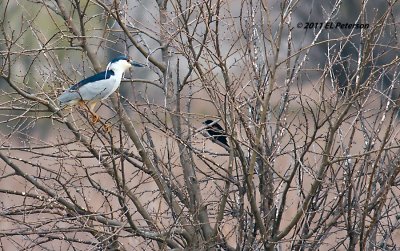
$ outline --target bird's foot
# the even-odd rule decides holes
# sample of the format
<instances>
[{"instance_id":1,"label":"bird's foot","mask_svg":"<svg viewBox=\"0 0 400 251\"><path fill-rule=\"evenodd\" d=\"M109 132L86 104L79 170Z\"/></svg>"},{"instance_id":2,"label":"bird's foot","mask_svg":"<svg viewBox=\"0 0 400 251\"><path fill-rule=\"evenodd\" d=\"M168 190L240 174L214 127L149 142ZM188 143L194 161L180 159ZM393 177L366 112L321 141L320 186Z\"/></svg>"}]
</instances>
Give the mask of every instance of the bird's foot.
<instances>
[{"instance_id":1,"label":"bird's foot","mask_svg":"<svg viewBox=\"0 0 400 251\"><path fill-rule=\"evenodd\" d=\"M108 123L105 123L103 126L103 128L106 133L110 133L112 130L112 125Z\"/></svg>"},{"instance_id":2,"label":"bird's foot","mask_svg":"<svg viewBox=\"0 0 400 251\"><path fill-rule=\"evenodd\" d=\"M96 114L92 114L92 120L91 120L93 124L95 124L99 122L100 120L100 116Z\"/></svg>"}]
</instances>

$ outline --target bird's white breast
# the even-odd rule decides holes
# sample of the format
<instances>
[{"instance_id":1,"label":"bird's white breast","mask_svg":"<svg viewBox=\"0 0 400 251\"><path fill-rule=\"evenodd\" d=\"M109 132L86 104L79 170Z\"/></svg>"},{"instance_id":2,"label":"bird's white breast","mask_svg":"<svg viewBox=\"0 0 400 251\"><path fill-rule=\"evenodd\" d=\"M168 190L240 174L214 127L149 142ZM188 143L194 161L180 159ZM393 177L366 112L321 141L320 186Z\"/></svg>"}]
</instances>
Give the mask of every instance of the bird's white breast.
<instances>
[{"instance_id":1,"label":"bird's white breast","mask_svg":"<svg viewBox=\"0 0 400 251\"><path fill-rule=\"evenodd\" d=\"M109 96L114 92L116 91L120 84L122 76L122 74L115 74L108 79L100 80L95 82L89 83L83 86L77 90L83 100L101 100L105 99Z\"/></svg>"}]
</instances>

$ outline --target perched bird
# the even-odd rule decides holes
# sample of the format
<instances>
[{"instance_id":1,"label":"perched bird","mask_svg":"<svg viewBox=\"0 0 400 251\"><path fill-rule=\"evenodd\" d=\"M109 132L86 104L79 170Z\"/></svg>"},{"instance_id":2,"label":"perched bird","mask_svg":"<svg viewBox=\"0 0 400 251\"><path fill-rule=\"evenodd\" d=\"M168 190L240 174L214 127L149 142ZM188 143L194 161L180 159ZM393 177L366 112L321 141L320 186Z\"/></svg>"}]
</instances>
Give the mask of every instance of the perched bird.
<instances>
[{"instance_id":1,"label":"perched bird","mask_svg":"<svg viewBox=\"0 0 400 251\"><path fill-rule=\"evenodd\" d=\"M224 129L217 123L213 123L215 122L211 120L207 120L202 123L208 126L206 129L207 133L211 136L212 139L217 141L228 147L229 147L225 133Z\"/></svg>"},{"instance_id":2,"label":"perched bird","mask_svg":"<svg viewBox=\"0 0 400 251\"><path fill-rule=\"evenodd\" d=\"M97 123L101 118L94 112L94 108L97 102L105 99L113 93L119 86L124 73L128 69L133 66L138 67L143 67L144 65L134 61L125 56L119 56L121 57L114 58L108 65L105 71L96 74L80 81L65 91L57 98L61 107L72 106L78 104L84 107L88 107L89 111L92 115L92 122Z\"/></svg>"}]
</instances>

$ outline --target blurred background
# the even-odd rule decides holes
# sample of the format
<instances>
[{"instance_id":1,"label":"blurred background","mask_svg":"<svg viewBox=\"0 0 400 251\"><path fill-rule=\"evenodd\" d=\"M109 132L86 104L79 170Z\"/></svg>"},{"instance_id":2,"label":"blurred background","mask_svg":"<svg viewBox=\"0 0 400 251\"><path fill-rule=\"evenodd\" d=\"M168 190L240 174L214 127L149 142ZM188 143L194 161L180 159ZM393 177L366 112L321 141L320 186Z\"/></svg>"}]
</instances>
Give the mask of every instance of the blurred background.
<instances>
[{"instance_id":1,"label":"blurred background","mask_svg":"<svg viewBox=\"0 0 400 251\"><path fill-rule=\"evenodd\" d=\"M259 1L253 0L231 1L139 1L65 0L18 1L0 0L0 245L5 250L215 250L338 250L369 249L396 250L399 246L399 213L398 190L400 165L398 120L399 94L399 5L397 1ZM93 125L87 110L75 107L60 110L56 97L66 89L83 79L105 69L110 59L125 54L148 67L133 69L126 73L117 93L96 107L102 122ZM229 143L229 147L222 146L211 137L202 123L205 119L218 120ZM336 28L338 22L345 24L363 24L365 28ZM111 132L102 130L106 124L111 126ZM330 22L335 28L326 28Z\"/></svg>"}]
</instances>

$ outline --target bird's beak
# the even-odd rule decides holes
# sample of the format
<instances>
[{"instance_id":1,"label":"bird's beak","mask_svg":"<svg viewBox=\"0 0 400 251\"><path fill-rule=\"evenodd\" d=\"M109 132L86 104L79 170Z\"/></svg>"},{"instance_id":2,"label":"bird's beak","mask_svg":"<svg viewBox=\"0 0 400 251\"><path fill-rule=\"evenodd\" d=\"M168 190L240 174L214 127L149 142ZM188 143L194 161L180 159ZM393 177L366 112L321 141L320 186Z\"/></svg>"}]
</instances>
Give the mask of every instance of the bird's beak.
<instances>
[{"instance_id":1,"label":"bird's beak","mask_svg":"<svg viewBox=\"0 0 400 251\"><path fill-rule=\"evenodd\" d=\"M142 64L132 60L131 62L130 60L131 65L137 67L144 67L147 65Z\"/></svg>"}]
</instances>

